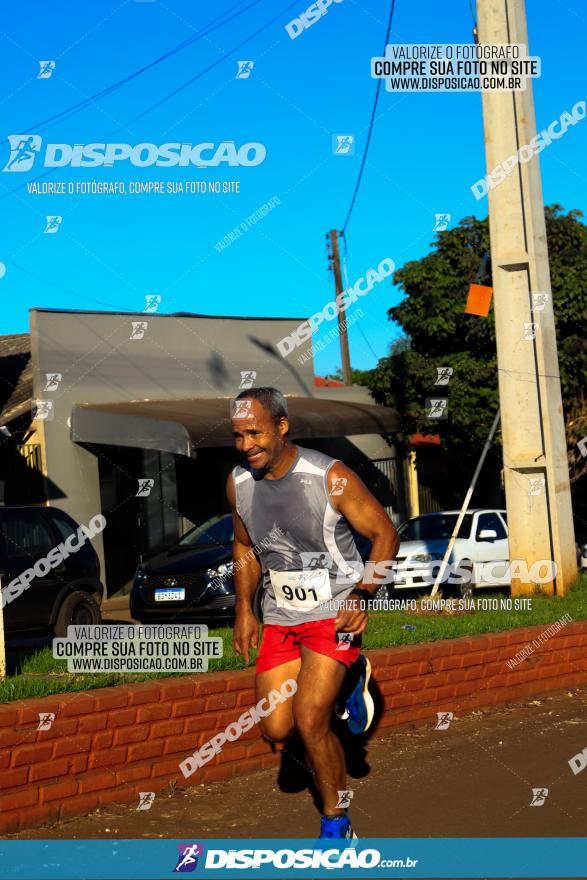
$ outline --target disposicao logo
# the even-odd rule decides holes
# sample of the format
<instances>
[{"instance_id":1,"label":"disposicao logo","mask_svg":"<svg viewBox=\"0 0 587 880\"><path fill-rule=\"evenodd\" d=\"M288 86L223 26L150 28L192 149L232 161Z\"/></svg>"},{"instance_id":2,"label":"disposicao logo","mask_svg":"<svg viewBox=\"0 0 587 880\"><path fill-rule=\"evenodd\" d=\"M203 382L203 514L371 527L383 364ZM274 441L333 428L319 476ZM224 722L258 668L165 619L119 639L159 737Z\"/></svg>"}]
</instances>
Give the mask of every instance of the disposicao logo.
<instances>
[{"instance_id":1,"label":"disposicao logo","mask_svg":"<svg viewBox=\"0 0 587 880\"><path fill-rule=\"evenodd\" d=\"M222 165L251 167L261 164L266 156L266 146L257 142L250 142L237 146L234 141L223 141L217 144L209 142L197 143L167 143L160 145L145 143L134 145L119 143L59 144L46 144L43 161L44 167L112 167L116 162L129 160L134 167L165 167L180 166L215 167ZM30 170L41 150L42 140L40 135L23 134L19 135L9 135L10 156L3 170L13 172Z\"/></svg>"},{"instance_id":2,"label":"disposicao logo","mask_svg":"<svg viewBox=\"0 0 587 880\"><path fill-rule=\"evenodd\" d=\"M189 844L179 844L178 849L179 853L177 863L173 870L174 873L180 873L193 872L197 867L199 858L203 855L203 846L198 843L193 843Z\"/></svg>"},{"instance_id":3,"label":"disposicao logo","mask_svg":"<svg viewBox=\"0 0 587 880\"><path fill-rule=\"evenodd\" d=\"M9 135L8 139L10 147L10 157L3 171L26 171L30 170L41 147L42 140L39 135Z\"/></svg>"}]
</instances>

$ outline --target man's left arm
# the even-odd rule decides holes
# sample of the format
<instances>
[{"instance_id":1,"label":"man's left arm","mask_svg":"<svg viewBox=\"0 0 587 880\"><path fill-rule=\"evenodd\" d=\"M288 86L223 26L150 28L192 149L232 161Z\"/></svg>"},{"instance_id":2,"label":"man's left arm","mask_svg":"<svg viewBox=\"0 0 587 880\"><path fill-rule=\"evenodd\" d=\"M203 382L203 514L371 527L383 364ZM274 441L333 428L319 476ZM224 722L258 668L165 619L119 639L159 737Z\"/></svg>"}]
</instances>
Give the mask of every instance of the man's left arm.
<instances>
[{"instance_id":1,"label":"man's left arm","mask_svg":"<svg viewBox=\"0 0 587 880\"><path fill-rule=\"evenodd\" d=\"M374 563L367 568L372 570L376 563L395 559L400 542L396 529L382 506L353 471L341 462L337 461L330 469L328 476L329 496L331 504L341 513L355 530L371 541L372 546L368 562ZM363 632L367 625L367 612L361 609L360 596L355 596L352 591L345 603L345 607L339 611L335 624L337 631L350 632L357 635ZM373 594L378 588L378 583L359 583L354 590L363 590Z\"/></svg>"}]
</instances>

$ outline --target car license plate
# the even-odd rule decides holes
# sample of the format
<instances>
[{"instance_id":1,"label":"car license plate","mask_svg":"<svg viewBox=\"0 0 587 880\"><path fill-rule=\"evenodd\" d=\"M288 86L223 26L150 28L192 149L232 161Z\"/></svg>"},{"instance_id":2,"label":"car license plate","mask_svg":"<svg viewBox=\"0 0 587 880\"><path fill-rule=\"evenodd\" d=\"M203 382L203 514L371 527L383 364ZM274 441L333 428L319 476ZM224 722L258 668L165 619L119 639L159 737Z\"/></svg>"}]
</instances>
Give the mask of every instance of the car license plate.
<instances>
[{"instance_id":1,"label":"car license plate","mask_svg":"<svg viewBox=\"0 0 587 880\"><path fill-rule=\"evenodd\" d=\"M172 601L181 601L185 599L185 588L171 589L155 588L155 602Z\"/></svg>"}]
</instances>

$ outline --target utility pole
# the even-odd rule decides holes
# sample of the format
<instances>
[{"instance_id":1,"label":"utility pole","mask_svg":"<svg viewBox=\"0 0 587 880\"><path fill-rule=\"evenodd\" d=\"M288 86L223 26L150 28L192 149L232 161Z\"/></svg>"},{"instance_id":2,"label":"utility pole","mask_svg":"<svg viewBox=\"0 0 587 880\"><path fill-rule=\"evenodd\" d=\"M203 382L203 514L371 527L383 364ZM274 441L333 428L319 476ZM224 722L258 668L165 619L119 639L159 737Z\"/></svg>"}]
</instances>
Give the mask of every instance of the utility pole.
<instances>
[{"instance_id":1,"label":"utility pole","mask_svg":"<svg viewBox=\"0 0 587 880\"><path fill-rule=\"evenodd\" d=\"M542 191L538 155L514 166L514 171L488 193L492 267L506 499L508 514L510 560L525 559L529 567L540 560L552 560L556 565L556 577L542 587L551 594L564 595L577 574L576 556L567 457ZM524 91L482 91L482 100L487 173L530 142L536 133L531 77L527 77ZM524 0L477 0L479 44L528 44ZM530 593L535 585L516 578L515 567L512 573L512 596ZM539 293L548 295L538 300L532 295Z\"/></svg>"},{"instance_id":2,"label":"utility pole","mask_svg":"<svg viewBox=\"0 0 587 880\"><path fill-rule=\"evenodd\" d=\"M345 385L352 385L352 379L345 312L338 310L338 324L341 354L343 381ZM340 259L338 238L339 232L333 228L326 236L330 243L329 262L330 267L333 271L334 275L336 295L338 296L343 290L342 279L340 265Z\"/></svg>"}]
</instances>

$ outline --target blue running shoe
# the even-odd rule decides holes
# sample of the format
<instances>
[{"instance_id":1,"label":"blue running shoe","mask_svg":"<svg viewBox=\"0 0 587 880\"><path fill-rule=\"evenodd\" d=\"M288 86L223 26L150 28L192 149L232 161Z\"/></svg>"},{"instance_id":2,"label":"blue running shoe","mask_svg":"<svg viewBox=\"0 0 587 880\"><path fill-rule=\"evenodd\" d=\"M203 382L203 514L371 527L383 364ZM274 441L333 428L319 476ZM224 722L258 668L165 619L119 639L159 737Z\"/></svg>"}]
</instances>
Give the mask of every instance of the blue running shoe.
<instances>
[{"instance_id":1,"label":"blue running shoe","mask_svg":"<svg viewBox=\"0 0 587 880\"><path fill-rule=\"evenodd\" d=\"M344 718L346 718L350 731L354 734L360 734L365 732L371 724L374 716L374 702L368 690L369 681L371 676L371 664L367 657L360 655L353 667L357 667L353 671L356 678L355 684L346 700Z\"/></svg>"},{"instance_id":2,"label":"blue running shoe","mask_svg":"<svg viewBox=\"0 0 587 880\"><path fill-rule=\"evenodd\" d=\"M347 815L338 815L336 816L322 816L321 819L320 839L331 838L356 838L351 825L350 820Z\"/></svg>"}]
</instances>

